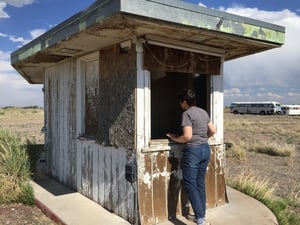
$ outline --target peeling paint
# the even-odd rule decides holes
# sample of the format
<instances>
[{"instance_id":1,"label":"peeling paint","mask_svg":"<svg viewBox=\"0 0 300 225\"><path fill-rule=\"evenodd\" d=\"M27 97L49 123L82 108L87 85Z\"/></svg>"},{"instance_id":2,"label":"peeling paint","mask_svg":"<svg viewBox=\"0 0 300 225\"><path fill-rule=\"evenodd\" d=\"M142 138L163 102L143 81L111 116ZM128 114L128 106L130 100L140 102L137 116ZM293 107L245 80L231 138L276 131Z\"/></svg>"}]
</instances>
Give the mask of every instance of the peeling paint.
<instances>
[{"instance_id":1,"label":"peeling paint","mask_svg":"<svg viewBox=\"0 0 300 225\"><path fill-rule=\"evenodd\" d=\"M187 197L182 188L182 180L181 159L178 157L181 156L181 148L176 147L170 150L164 150L163 145L160 143L161 151L142 153L139 159L139 173L144 173L139 175L139 202L141 202L140 213L142 220L142 224L148 225L158 223L168 219L168 216L177 214L178 213L185 213L181 211L183 206L186 206L187 202ZM209 208L224 204L226 203L225 188L224 181L224 154L224 150L221 145L211 145L212 156L209 164L206 182L207 192L207 203ZM153 147L157 150L159 144L157 141ZM165 149L168 149L169 145L165 145Z\"/></svg>"},{"instance_id":2,"label":"peeling paint","mask_svg":"<svg viewBox=\"0 0 300 225\"><path fill-rule=\"evenodd\" d=\"M148 189L152 188L151 187L151 182L152 184L151 180L152 180L150 175L147 171L146 173L142 174L143 178L142 180L144 181L142 182L148 186Z\"/></svg>"}]
</instances>

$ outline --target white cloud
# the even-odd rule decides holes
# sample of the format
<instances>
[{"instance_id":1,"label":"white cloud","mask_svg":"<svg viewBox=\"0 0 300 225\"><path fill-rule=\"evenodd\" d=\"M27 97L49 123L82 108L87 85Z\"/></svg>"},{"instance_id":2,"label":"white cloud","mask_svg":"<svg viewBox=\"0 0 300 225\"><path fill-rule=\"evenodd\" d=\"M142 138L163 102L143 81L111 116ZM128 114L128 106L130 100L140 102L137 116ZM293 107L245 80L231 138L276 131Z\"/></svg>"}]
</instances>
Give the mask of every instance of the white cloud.
<instances>
[{"instance_id":1,"label":"white cloud","mask_svg":"<svg viewBox=\"0 0 300 225\"><path fill-rule=\"evenodd\" d=\"M5 52L0 49L0 97L1 95L0 102L0 107L9 106L11 105L16 106L25 106L34 105L43 106L43 102L42 85L32 85L28 83L25 79L14 70L10 63L10 56L11 52ZM29 32L31 37L30 41L21 37L16 37L8 34L0 33L0 37L6 38L13 42L20 43L20 45L23 45L34 39L46 31L42 29L36 29Z\"/></svg>"},{"instance_id":2,"label":"white cloud","mask_svg":"<svg viewBox=\"0 0 300 225\"><path fill-rule=\"evenodd\" d=\"M33 39L34 39L38 37L44 33L45 33L46 30L44 29L36 29L31 31L30 30L30 34L32 38Z\"/></svg>"},{"instance_id":3,"label":"white cloud","mask_svg":"<svg viewBox=\"0 0 300 225\"><path fill-rule=\"evenodd\" d=\"M8 60L10 57L10 52L4 52L0 50L0 61L3 60ZM1 66L0 68L1 70Z\"/></svg>"},{"instance_id":4,"label":"white cloud","mask_svg":"<svg viewBox=\"0 0 300 225\"><path fill-rule=\"evenodd\" d=\"M31 4L35 1L33 0L1 0L0 3L0 19L3 18L8 18L10 17L6 11L5 10L6 6L9 5L16 7L21 7L25 5Z\"/></svg>"},{"instance_id":5,"label":"white cloud","mask_svg":"<svg viewBox=\"0 0 300 225\"><path fill-rule=\"evenodd\" d=\"M11 40L13 42L17 43L21 43L21 45L24 45L30 41L31 40L27 40L22 37L9 36L9 40Z\"/></svg>"},{"instance_id":6,"label":"white cloud","mask_svg":"<svg viewBox=\"0 0 300 225\"><path fill-rule=\"evenodd\" d=\"M289 103L300 104L300 89L299 85L300 81L300 76L299 58L300 46L298 43L298 38L300 35L300 17L296 14L288 10L284 10L276 12L264 11L253 8L244 8L240 6L236 6L231 8L225 9L223 8L224 11L280 25L285 26L286 30L286 38L285 43L282 47L257 54L226 62L224 68L224 87L227 91L236 88L240 89L240 93L228 95L224 90L225 101L228 105L234 98L234 101L242 101L246 100L245 96L243 94L247 93L250 97L246 101L265 100L277 100L284 103Z\"/></svg>"},{"instance_id":7,"label":"white cloud","mask_svg":"<svg viewBox=\"0 0 300 225\"><path fill-rule=\"evenodd\" d=\"M0 72L0 97L1 95L0 107L11 106L27 106L34 105L43 106L43 102L42 85L33 85L26 82L24 78L17 74L12 72L8 72L6 73Z\"/></svg>"},{"instance_id":8,"label":"white cloud","mask_svg":"<svg viewBox=\"0 0 300 225\"><path fill-rule=\"evenodd\" d=\"M7 37L8 35L0 32L0 37Z\"/></svg>"},{"instance_id":9,"label":"white cloud","mask_svg":"<svg viewBox=\"0 0 300 225\"><path fill-rule=\"evenodd\" d=\"M0 37L4 37L9 39L11 41L15 43L20 43L20 44L19 48L20 47L26 44L32 40L36 38L44 33L45 33L46 30L44 29L36 29L29 31L31 38L32 39L26 39L22 37L17 37L13 35L3 34L5 33L0 33Z\"/></svg>"},{"instance_id":10,"label":"white cloud","mask_svg":"<svg viewBox=\"0 0 300 225\"><path fill-rule=\"evenodd\" d=\"M260 97L265 98L280 99L281 99L284 97L280 95L275 93L269 92L266 93L257 93L256 96L262 98Z\"/></svg>"},{"instance_id":11,"label":"white cloud","mask_svg":"<svg viewBox=\"0 0 300 225\"><path fill-rule=\"evenodd\" d=\"M9 18L9 16L4 10L6 6L6 3L4 2L0 2L0 19L3 18Z\"/></svg>"},{"instance_id":12,"label":"white cloud","mask_svg":"<svg viewBox=\"0 0 300 225\"><path fill-rule=\"evenodd\" d=\"M0 102L0 107L9 106L9 105L18 106L23 106L36 105L43 106L43 102L42 85L34 85L27 83L25 79L18 74L17 73L10 64L10 52L4 52L0 50L0 97L1 95Z\"/></svg>"},{"instance_id":13,"label":"white cloud","mask_svg":"<svg viewBox=\"0 0 300 225\"><path fill-rule=\"evenodd\" d=\"M292 97L298 97L296 98L300 99L300 93L289 92L288 91L287 96Z\"/></svg>"},{"instance_id":14,"label":"white cloud","mask_svg":"<svg viewBox=\"0 0 300 225\"><path fill-rule=\"evenodd\" d=\"M203 7L207 7L207 6L200 2L199 4L198 2L198 5Z\"/></svg>"},{"instance_id":15,"label":"white cloud","mask_svg":"<svg viewBox=\"0 0 300 225\"><path fill-rule=\"evenodd\" d=\"M21 7L25 5L31 4L35 1L33 0L2 0L0 1L16 7Z\"/></svg>"}]
</instances>

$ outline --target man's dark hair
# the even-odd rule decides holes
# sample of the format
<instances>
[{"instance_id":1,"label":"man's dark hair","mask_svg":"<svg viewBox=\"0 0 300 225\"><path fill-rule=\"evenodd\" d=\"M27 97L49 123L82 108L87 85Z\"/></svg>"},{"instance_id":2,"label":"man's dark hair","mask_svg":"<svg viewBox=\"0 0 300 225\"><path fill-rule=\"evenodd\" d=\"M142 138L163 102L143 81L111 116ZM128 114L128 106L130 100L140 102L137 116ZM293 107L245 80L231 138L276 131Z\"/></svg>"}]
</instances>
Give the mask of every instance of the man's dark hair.
<instances>
[{"instance_id":1,"label":"man's dark hair","mask_svg":"<svg viewBox=\"0 0 300 225\"><path fill-rule=\"evenodd\" d=\"M192 106L196 105L196 96L195 92L189 89L183 89L178 96L178 98L182 103L185 100L189 106Z\"/></svg>"}]
</instances>

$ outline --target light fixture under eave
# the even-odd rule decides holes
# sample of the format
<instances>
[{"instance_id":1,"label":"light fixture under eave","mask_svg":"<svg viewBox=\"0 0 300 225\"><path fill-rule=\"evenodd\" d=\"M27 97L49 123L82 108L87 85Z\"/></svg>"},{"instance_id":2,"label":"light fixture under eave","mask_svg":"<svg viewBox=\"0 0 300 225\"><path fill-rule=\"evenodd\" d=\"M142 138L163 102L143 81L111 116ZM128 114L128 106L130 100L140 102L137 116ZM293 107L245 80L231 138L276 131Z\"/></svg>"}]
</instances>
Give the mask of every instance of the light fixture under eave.
<instances>
[{"instance_id":1,"label":"light fixture under eave","mask_svg":"<svg viewBox=\"0 0 300 225\"><path fill-rule=\"evenodd\" d=\"M121 53L126 53L130 50L132 42L131 44L131 40L126 40L128 41L121 42L120 45L120 49Z\"/></svg>"}]
</instances>

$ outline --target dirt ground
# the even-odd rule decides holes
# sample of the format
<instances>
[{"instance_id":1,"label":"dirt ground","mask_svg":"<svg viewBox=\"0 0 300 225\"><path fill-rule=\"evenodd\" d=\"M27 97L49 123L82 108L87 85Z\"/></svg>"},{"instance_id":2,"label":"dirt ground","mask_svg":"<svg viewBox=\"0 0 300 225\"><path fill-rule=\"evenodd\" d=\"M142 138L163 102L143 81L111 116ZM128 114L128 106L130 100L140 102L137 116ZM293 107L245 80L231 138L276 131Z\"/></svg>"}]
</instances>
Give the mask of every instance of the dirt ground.
<instances>
[{"instance_id":1,"label":"dirt ground","mask_svg":"<svg viewBox=\"0 0 300 225\"><path fill-rule=\"evenodd\" d=\"M40 209L35 206L31 206L20 204L11 204L9 205L0 205L0 224L3 225L53 225L57 224L55 223L46 216L43 213Z\"/></svg>"}]
</instances>

